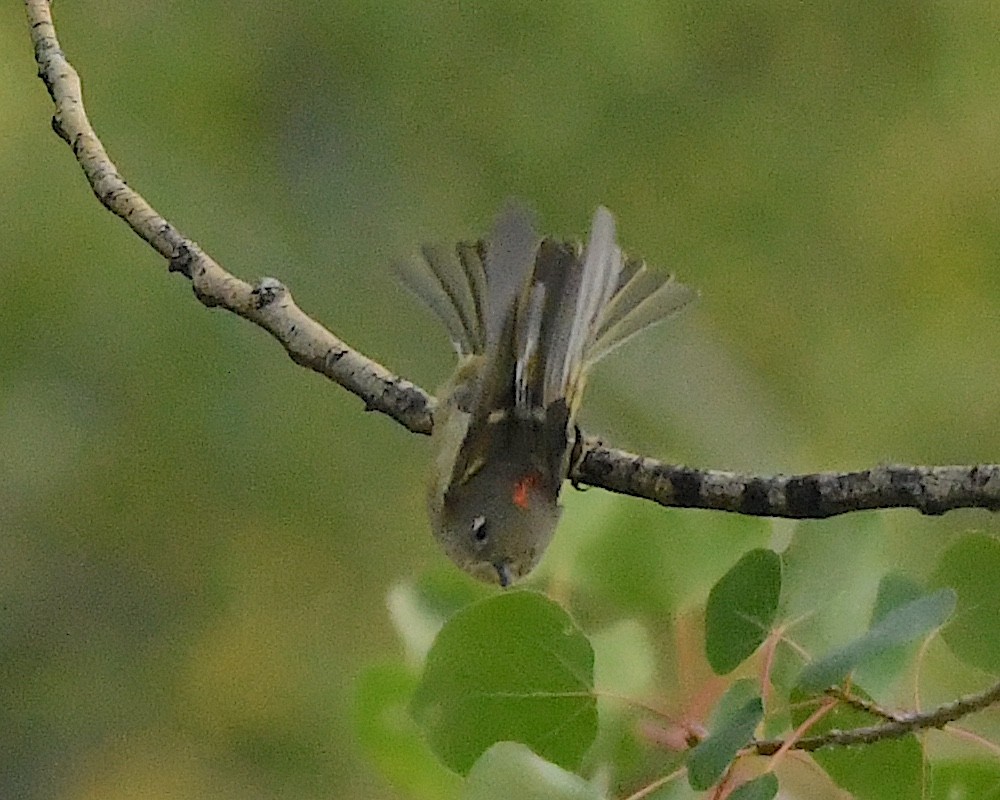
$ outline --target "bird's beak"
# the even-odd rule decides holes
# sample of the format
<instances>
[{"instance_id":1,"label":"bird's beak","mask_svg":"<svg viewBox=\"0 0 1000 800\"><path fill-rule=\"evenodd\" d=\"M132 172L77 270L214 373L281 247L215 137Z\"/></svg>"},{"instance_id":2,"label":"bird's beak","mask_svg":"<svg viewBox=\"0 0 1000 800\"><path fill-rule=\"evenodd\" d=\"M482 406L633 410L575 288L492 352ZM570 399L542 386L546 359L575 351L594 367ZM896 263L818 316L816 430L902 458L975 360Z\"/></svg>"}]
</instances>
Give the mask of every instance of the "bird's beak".
<instances>
[{"instance_id":1,"label":"bird's beak","mask_svg":"<svg viewBox=\"0 0 1000 800\"><path fill-rule=\"evenodd\" d=\"M504 562L496 562L494 565L498 575L500 584L502 588L506 588L512 584L512 578L508 564Z\"/></svg>"}]
</instances>

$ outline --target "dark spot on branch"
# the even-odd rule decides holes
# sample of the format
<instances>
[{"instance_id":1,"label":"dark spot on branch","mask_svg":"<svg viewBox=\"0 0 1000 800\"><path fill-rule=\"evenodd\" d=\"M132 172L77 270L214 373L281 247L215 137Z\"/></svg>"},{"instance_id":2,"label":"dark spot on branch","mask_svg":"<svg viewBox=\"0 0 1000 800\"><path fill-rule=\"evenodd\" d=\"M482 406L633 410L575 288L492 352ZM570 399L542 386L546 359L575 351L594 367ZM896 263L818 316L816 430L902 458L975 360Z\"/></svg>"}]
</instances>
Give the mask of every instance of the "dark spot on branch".
<instances>
[{"instance_id":1,"label":"dark spot on branch","mask_svg":"<svg viewBox=\"0 0 1000 800\"><path fill-rule=\"evenodd\" d=\"M68 137L57 115L53 115L50 122L53 130L60 138L68 142Z\"/></svg>"},{"instance_id":2,"label":"dark spot on branch","mask_svg":"<svg viewBox=\"0 0 1000 800\"><path fill-rule=\"evenodd\" d=\"M704 483L700 472L690 469L684 469L671 476L670 481L673 488L674 501L680 506L697 507L700 503Z\"/></svg>"},{"instance_id":3,"label":"dark spot on branch","mask_svg":"<svg viewBox=\"0 0 1000 800\"><path fill-rule=\"evenodd\" d=\"M593 481L603 482L612 471L613 467L605 450L596 445L591 449L585 451L581 462L577 468L581 478Z\"/></svg>"},{"instance_id":4,"label":"dark spot on branch","mask_svg":"<svg viewBox=\"0 0 1000 800\"><path fill-rule=\"evenodd\" d=\"M746 483L739 507L740 512L757 516L766 516L769 510L768 497L768 483L760 478L753 478Z\"/></svg>"},{"instance_id":5,"label":"dark spot on branch","mask_svg":"<svg viewBox=\"0 0 1000 800\"><path fill-rule=\"evenodd\" d=\"M324 361L327 368L331 367L341 360L346 354L346 350L334 350L330 349L326 354Z\"/></svg>"},{"instance_id":6,"label":"dark spot on branch","mask_svg":"<svg viewBox=\"0 0 1000 800\"><path fill-rule=\"evenodd\" d=\"M258 284L254 287L251 293L253 297L255 306L258 310L269 306L285 294L286 290L283 284L276 279L265 277L260 280Z\"/></svg>"},{"instance_id":7,"label":"dark spot on branch","mask_svg":"<svg viewBox=\"0 0 1000 800\"><path fill-rule=\"evenodd\" d=\"M177 247L175 252L171 257L169 261L168 272L179 272L190 280L192 277L191 268L194 258L190 248L186 244L182 244Z\"/></svg>"},{"instance_id":8,"label":"dark spot on branch","mask_svg":"<svg viewBox=\"0 0 1000 800\"><path fill-rule=\"evenodd\" d=\"M922 487L919 474L911 468L901 467L896 467L890 473L890 485L892 490L897 493L905 496L911 498L918 496L921 492Z\"/></svg>"},{"instance_id":9,"label":"dark spot on branch","mask_svg":"<svg viewBox=\"0 0 1000 800\"><path fill-rule=\"evenodd\" d=\"M814 476L809 475L799 478L791 478L786 485L785 492L787 512L790 517L799 518L815 515L820 506L822 498L819 484Z\"/></svg>"},{"instance_id":10,"label":"dark spot on branch","mask_svg":"<svg viewBox=\"0 0 1000 800\"><path fill-rule=\"evenodd\" d=\"M210 308L218 307L220 305L220 301L215 297L200 290L197 284L192 284L192 290L195 296L205 307Z\"/></svg>"},{"instance_id":11,"label":"dark spot on branch","mask_svg":"<svg viewBox=\"0 0 1000 800\"><path fill-rule=\"evenodd\" d=\"M643 472L643 460L641 456L634 456L628 461L627 468L627 474L625 477L625 484L631 491L635 491L637 480L642 478Z\"/></svg>"},{"instance_id":12,"label":"dark spot on branch","mask_svg":"<svg viewBox=\"0 0 1000 800\"><path fill-rule=\"evenodd\" d=\"M970 485L976 489L980 489L984 487L991 475L991 471L982 469L978 464L972 468L970 475Z\"/></svg>"}]
</instances>

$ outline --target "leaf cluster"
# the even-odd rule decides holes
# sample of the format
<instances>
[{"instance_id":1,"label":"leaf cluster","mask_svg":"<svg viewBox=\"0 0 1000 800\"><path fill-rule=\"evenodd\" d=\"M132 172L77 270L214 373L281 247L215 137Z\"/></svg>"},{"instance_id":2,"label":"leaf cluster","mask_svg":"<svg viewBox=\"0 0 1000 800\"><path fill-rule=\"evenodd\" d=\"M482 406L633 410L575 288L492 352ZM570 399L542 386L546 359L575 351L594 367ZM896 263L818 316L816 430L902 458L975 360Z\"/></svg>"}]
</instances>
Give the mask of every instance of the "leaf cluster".
<instances>
[{"instance_id":1,"label":"leaf cluster","mask_svg":"<svg viewBox=\"0 0 1000 800\"><path fill-rule=\"evenodd\" d=\"M986 534L968 534L947 547L924 580L897 569L880 575L876 596L858 607L860 624L843 636L833 633L822 597L813 596L814 612L792 616L802 605L805 581L795 534L783 552L757 545L767 524L741 519L745 547L701 593L694 585L656 586L655 526L588 538L556 559L532 587L497 593L472 584L451 570L396 589L390 606L409 661L371 666L359 685L356 708L360 738L384 775L408 797L472 800L513 797L581 800L704 797L770 800L782 789L790 797L836 797L842 789L863 800L911 797L945 798L974 787L1000 787L1000 767L982 753L997 746L988 741L940 756L922 729L882 736L850 748L837 746L836 733L879 727L920 711L915 686L942 692L941 663L977 676L1000 673L1000 636L995 627L998 600L991 576L1000 568L1000 541ZM799 795L806 774L811 793Z\"/></svg>"}]
</instances>

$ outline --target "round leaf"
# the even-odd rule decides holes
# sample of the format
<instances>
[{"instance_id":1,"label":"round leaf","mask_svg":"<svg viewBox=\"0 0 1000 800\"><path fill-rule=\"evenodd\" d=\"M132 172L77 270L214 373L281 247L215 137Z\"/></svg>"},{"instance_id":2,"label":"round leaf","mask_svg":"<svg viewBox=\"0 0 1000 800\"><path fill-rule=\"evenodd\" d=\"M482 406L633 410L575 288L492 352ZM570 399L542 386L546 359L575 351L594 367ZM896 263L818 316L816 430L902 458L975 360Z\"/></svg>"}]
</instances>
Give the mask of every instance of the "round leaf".
<instances>
[{"instance_id":1,"label":"round leaf","mask_svg":"<svg viewBox=\"0 0 1000 800\"><path fill-rule=\"evenodd\" d=\"M1000 626L996 625L1000 617L1000 584L996 581L1000 571L1000 539L985 534L975 533L961 538L943 554L932 579L934 585L951 587L958 593L957 612L953 621L942 630L942 636L956 656L967 663L991 673L1000 672Z\"/></svg>"},{"instance_id":2,"label":"round leaf","mask_svg":"<svg viewBox=\"0 0 1000 800\"><path fill-rule=\"evenodd\" d=\"M769 633L777 608L781 586L781 561L778 553L765 549L754 549L745 554L713 587L709 595L706 611L706 653L712 669L719 675L730 672L757 649Z\"/></svg>"},{"instance_id":3,"label":"round leaf","mask_svg":"<svg viewBox=\"0 0 1000 800\"><path fill-rule=\"evenodd\" d=\"M424 731L435 753L451 768L465 775L479 756L496 742L509 740L524 743L541 756L568 770L576 767L597 733L597 714L593 686L594 652L589 642L560 606L533 592L509 592L473 604L450 619L441 630L427 657L425 672L411 703L412 714Z\"/></svg>"}]
</instances>

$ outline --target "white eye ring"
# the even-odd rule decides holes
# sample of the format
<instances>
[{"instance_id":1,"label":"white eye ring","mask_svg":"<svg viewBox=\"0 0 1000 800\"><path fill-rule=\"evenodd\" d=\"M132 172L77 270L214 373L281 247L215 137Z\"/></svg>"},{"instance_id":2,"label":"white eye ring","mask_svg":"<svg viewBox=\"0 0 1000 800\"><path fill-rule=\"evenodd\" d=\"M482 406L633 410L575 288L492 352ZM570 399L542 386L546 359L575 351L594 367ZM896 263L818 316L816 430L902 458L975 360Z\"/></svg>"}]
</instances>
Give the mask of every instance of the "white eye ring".
<instances>
[{"instance_id":1,"label":"white eye ring","mask_svg":"<svg viewBox=\"0 0 1000 800\"><path fill-rule=\"evenodd\" d=\"M480 515L473 518L472 523L472 533L477 542L483 542L487 539L486 516Z\"/></svg>"}]
</instances>

